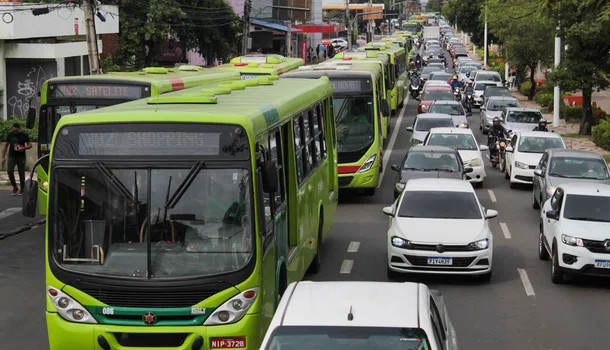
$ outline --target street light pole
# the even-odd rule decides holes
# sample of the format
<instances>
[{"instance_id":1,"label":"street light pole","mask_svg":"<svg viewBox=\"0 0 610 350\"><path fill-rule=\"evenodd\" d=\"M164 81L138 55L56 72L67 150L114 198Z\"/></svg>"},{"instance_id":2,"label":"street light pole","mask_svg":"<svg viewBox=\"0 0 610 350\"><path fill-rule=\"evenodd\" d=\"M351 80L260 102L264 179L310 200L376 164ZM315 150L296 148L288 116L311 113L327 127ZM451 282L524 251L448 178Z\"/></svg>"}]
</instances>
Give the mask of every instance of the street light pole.
<instances>
[{"instance_id":1,"label":"street light pole","mask_svg":"<svg viewBox=\"0 0 610 350\"><path fill-rule=\"evenodd\" d=\"M487 68L488 54L488 31L487 12L487 0L486 0L485 5L485 15L484 34L484 68Z\"/></svg>"},{"instance_id":2,"label":"street light pole","mask_svg":"<svg viewBox=\"0 0 610 350\"><path fill-rule=\"evenodd\" d=\"M373 40L373 26L374 28L373 19L371 18L369 18L367 25L367 42L372 42ZM368 3L369 12L373 12L372 9L372 4L373 4L372 0L369 0Z\"/></svg>"},{"instance_id":3,"label":"street light pole","mask_svg":"<svg viewBox=\"0 0 610 350\"><path fill-rule=\"evenodd\" d=\"M350 17L349 0L345 0L346 8L346 23L348 36L347 39L348 44L347 48L348 50L352 50L352 33L353 31Z\"/></svg>"},{"instance_id":4,"label":"street light pole","mask_svg":"<svg viewBox=\"0 0 610 350\"><path fill-rule=\"evenodd\" d=\"M560 89L559 85L554 85L554 92L553 115L553 126L558 128L560 119L560 100L561 98L560 93ZM561 39L559 35L560 25L556 27L557 32L556 33L555 42L554 65L554 69L557 70L559 66L561 57Z\"/></svg>"}]
</instances>

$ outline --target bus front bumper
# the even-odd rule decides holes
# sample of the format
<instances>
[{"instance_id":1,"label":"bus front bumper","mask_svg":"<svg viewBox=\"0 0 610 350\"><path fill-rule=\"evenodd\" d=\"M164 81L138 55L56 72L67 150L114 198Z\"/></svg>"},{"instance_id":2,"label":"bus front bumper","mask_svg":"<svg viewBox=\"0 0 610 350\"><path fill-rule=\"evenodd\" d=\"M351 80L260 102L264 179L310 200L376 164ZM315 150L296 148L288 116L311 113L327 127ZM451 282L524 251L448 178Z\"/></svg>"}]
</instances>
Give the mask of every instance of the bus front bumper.
<instances>
[{"instance_id":1,"label":"bus front bumper","mask_svg":"<svg viewBox=\"0 0 610 350\"><path fill-rule=\"evenodd\" d=\"M137 348L153 348L157 350L201 350L206 349L236 347L240 349L259 349L263 334L259 334L260 314L247 315L237 323L226 325L200 326L125 326L94 324L85 324L68 322L56 313L47 312L46 316L48 331L50 350L125 350ZM102 347L104 342L102 337L109 347ZM242 342L245 338L245 347Z\"/></svg>"},{"instance_id":2,"label":"bus front bumper","mask_svg":"<svg viewBox=\"0 0 610 350\"><path fill-rule=\"evenodd\" d=\"M378 186L379 178L380 174L378 164L369 170L362 173L349 173L339 174L338 177L339 187L342 188L354 188L352 189L361 188L375 188Z\"/></svg>"}]
</instances>

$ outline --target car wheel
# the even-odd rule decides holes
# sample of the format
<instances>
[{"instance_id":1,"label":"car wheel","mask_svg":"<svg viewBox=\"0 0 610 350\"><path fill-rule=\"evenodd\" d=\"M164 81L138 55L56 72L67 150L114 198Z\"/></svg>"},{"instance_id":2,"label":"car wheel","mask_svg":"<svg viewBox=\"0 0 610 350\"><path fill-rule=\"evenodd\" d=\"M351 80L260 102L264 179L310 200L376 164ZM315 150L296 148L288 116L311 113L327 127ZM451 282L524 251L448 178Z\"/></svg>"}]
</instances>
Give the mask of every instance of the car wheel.
<instances>
[{"instance_id":1,"label":"car wheel","mask_svg":"<svg viewBox=\"0 0 610 350\"><path fill-rule=\"evenodd\" d=\"M540 225L539 233L538 252L539 259L545 261L549 259L549 255L547 250L544 244L544 235L542 225Z\"/></svg>"},{"instance_id":2,"label":"car wheel","mask_svg":"<svg viewBox=\"0 0 610 350\"><path fill-rule=\"evenodd\" d=\"M563 283L564 275L562 271L560 271L559 263L558 261L559 257L558 256L557 250L555 247L553 250L552 262L551 273L551 281L555 284L561 284Z\"/></svg>"},{"instance_id":3,"label":"car wheel","mask_svg":"<svg viewBox=\"0 0 610 350\"><path fill-rule=\"evenodd\" d=\"M479 280L482 282L490 282L492 275L492 270L484 274L480 275L479 276Z\"/></svg>"},{"instance_id":4,"label":"car wheel","mask_svg":"<svg viewBox=\"0 0 610 350\"><path fill-rule=\"evenodd\" d=\"M533 209L540 209L540 205L536 198L535 192L533 190L532 192L532 205Z\"/></svg>"},{"instance_id":5,"label":"car wheel","mask_svg":"<svg viewBox=\"0 0 610 350\"><path fill-rule=\"evenodd\" d=\"M387 268L387 278L390 280L395 280L399 279L401 274L392 270L388 267Z\"/></svg>"}]
</instances>

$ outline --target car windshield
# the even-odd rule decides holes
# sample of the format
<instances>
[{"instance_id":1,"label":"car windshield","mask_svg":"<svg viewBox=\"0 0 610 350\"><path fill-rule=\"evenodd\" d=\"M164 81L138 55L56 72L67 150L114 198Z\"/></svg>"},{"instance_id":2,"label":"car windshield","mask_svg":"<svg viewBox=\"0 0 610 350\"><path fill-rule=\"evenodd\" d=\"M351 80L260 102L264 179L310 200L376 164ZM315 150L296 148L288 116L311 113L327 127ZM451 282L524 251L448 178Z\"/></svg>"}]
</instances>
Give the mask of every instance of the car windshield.
<instances>
[{"instance_id":1,"label":"car windshield","mask_svg":"<svg viewBox=\"0 0 610 350\"><path fill-rule=\"evenodd\" d=\"M49 244L56 262L65 269L88 274L138 279L161 279L213 275L235 271L244 267L253 256L254 229L251 220L251 183L249 171L239 168L231 169L205 168L201 162L191 168L125 168L107 167L101 163L96 163L96 167L56 168L51 177L54 182L54 214L49 225L51 232ZM183 195L179 189L185 183Z\"/></svg>"},{"instance_id":2,"label":"car windshield","mask_svg":"<svg viewBox=\"0 0 610 350\"><path fill-rule=\"evenodd\" d=\"M421 100L440 100L451 101L454 99L452 93L449 91L427 91L422 95Z\"/></svg>"},{"instance_id":3,"label":"car windshield","mask_svg":"<svg viewBox=\"0 0 610 350\"><path fill-rule=\"evenodd\" d=\"M564 144L560 138L550 137L522 137L519 141L518 147L518 151L522 153L544 153L548 149L558 148L562 149L565 148Z\"/></svg>"},{"instance_id":4,"label":"car windshield","mask_svg":"<svg viewBox=\"0 0 610 350\"><path fill-rule=\"evenodd\" d=\"M398 212L398 217L437 219L481 219L481 211L474 193L468 192L440 191L406 191L401 202Z\"/></svg>"},{"instance_id":5,"label":"car windshield","mask_svg":"<svg viewBox=\"0 0 610 350\"><path fill-rule=\"evenodd\" d=\"M453 127L455 126L452 118L430 118L420 117L416 119L415 130L418 131L428 131L432 128L445 127Z\"/></svg>"},{"instance_id":6,"label":"car windshield","mask_svg":"<svg viewBox=\"0 0 610 350\"><path fill-rule=\"evenodd\" d=\"M309 350L313 349L322 350L431 350L426 334L421 328L357 327L322 326L280 326L274 330L267 345L264 350Z\"/></svg>"},{"instance_id":7,"label":"car windshield","mask_svg":"<svg viewBox=\"0 0 610 350\"><path fill-rule=\"evenodd\" d=\"M465 115L465 112L461 104L432 104L429 109L428 113L437 113L453 115Z\"/></svg>"},{"instance_id":8,"label":"car windshield","mask_svg":"<svg viewBox=\"0 0 610 350\"><path fill-rule=\"evenodd\" d=\"M487 110L490 111L501 111L508 107L520 107L519 102L516 100L490 100L487 105Z\"/></svg>"},{"instance_id":9,"label":"car windshield","mask_svg":"<svg viewBox=\"0 0 610 350\"><path fill-rule=\"evenodd\" d=\"M479 73L479 74L477 77L478 80L484 80L488 81L501 82L501 78L498 75L494 74Z\"/></svg>"},{"instance_id":10,"label":"car windshield","mask_svg":"<svg viewBox=\"0 0 610 350\"><path fill-rule=\"evenodd\" d=\"M461 47L455 47L454 50L454 54L463 53L467 53L467 51L464 47L460 46Z\"/></svg>"},{"instance_id":11,"label":"car windshield","mask_svg":"<svg viewBox=\"0 0 610 350\"><path fill-rule=\"evenodd\" d=\"M460 169L458 159L454 153L444 152L427 152L418 151L414 152L410 152L403 165L403 170L430 171L439 171L458 172Z\"/></svg>"},{"instance_id":12,"label":"car windshield","mask_svg":"<svg viewBox=\"0 0 610 350\"><path fill-rule=\"evenodd\" d=\"M608 209L610 206L610 197L598 196L580 195L568 194L565 198L565 203L563 211L563 218L571 220L605 222L610 222L610 212Z\"/></svg>"},{"instance_id":13,"label":"car windshield","mask_svg":"<svg viewBox=\"0 0 610 350\"><path fill-rule=\"evenodd\" d=\"M469 73L474 70L476 70L476 67L471 66L468 66L460 68L460 74L464 74Z\"/></svg>"},{"instance_id":14,"label":"car windshield","mask_svg":"<svg viewBox=\"0 0 610 350\"><path fill-rule=\"evenodd\" d=\"M549 169L549 176L568 178L585 179L597 179L604 180L609 179L608 169L607 166L602 159L596 158L559 157L553 157Z\"/></svg>"},{"instance_id":15,"label":"car windshield","mask_svg":"<svg viewBox=\"0 0 610 350\"><path fill-rule=\"evenodd\" d=\"M495 96L509 97L513 96L511 95L509 90L505 88L488 88L485 90L485 94L487 97L491 96Z\"/></svg>"},{"instance_id":16,"label":"car windshield","mask_svg":"<svg viewBox=\"0 0 610 350\"><path fill-rule=\"evenodd\" d=\"M495 86L495 84L485 83L477 83L474 88L475 90L480 91L485 91L488 86Z\"/></svg>"},{"instance_id":17,"label":"car windshield","mask_svg":"<svg viewBox=\"0 0 610 350\"><path fill-rule=\"evenodd\" d=\"M474 151L478 150L474 137L470 134L444 133L432 133L429 137L426 145L437 146L442 146L454 148L458 150L470 150Z\"/></svg>"},{"instance_id":18,"label":"car windshield","mask_svg":"<svg viewBox=\"0 0 610 350\"><path fill-rule=\"evenodd\" d=\"M371 96L350 96L349 98L343 97L334 97L335 111L342 113L336 118L338 145L338 152L349 152L356 151L368 146L374 141L375 131L375 127L373 119L373 104Z\"/></svg>"},{"instance_id":19,"label":"car windshield","mask_svg":"<svg viewBox=\"0 0 610 350\"><path fill-rule=\"evenodd\" d=\"M542 114L537 111L509 111L508 115L506 119L507 122L522 123L531 123L529 124L538 123L542 118Z\"/></svg>"},{"instance_id":20,"label":"car windshield","mask_svg":"<svg viewBox=\"0 0 610 350\"><path fill-rule=\"evenodd\" d=\"M438 66L426 66L428 67L424 67L422 71L422 74L425 74L430 73L434 71L438 71L442 69Z\"/></svg>"}]
</instances>

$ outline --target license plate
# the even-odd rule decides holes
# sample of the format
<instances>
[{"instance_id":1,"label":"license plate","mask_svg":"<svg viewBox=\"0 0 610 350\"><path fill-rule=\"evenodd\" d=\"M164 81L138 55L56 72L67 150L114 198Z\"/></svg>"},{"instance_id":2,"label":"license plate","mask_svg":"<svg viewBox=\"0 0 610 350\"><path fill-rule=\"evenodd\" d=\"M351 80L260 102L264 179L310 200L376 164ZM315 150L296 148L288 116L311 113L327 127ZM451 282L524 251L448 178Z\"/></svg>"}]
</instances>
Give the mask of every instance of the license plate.
<instances>
[{"instance_id":1,"label":"license plate","mask_svg":"<svg viewBox=\"0 0 610 350\"><path fill-rule=\"evenodd\" d=\"M215 349L226 348L246 348L246 337L236 337L228 338L210 338L210 348Z\"/></svg>"},{"instance_id":2,"label":"license plate","mask_svg":"<svg viewBox=\"0 0 610 350\"><path fill-rule=\"evenodd\" d=\"M452 265L452 258L448 257L428 257L427 261L428 265Z\"/></svg>"},{"instance_id":3,"label":"license plate","mask_svg":"<svg viewBox=\"0 0 610 350\"><path fill-rule=\"evenodd\" d=\"M610 269L610 260L595 260L595 268L597 268Z\"/></svg>"}]
</instances>

